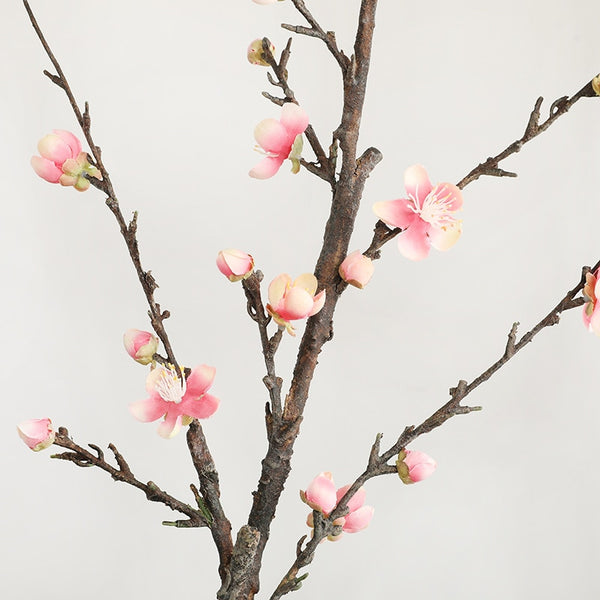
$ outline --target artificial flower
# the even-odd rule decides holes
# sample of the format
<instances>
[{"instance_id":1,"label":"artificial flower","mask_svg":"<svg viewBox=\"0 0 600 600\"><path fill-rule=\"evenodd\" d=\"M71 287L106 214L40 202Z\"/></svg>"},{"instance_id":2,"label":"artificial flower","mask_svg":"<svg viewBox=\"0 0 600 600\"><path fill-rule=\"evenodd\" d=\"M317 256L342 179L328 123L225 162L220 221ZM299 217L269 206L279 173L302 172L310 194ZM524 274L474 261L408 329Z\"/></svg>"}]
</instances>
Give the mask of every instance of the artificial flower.
<instances>
[{"instance_id":1,"label":"artificial flower","mask_svg":"<svg viewBox=\"0 0 600 600\"><path fill-rule=\"evenodd\" d=\"M28 420L20 423L17 427L18 434L28 447L34 451L40 451L46 449L54 443L55 439L55 431L53 430L51 421L48 417L44 419L38 419Z\"/></svg>"},{"instance_id":2,"label":"artificial flower","mask_svg":"<svg viewBox=\"0 0 600 600\"><path fill-rule=\"evenodd\" d=\"M348 255L341 264L339 268L339 273L343 280L349 284L361 289L370 281L374 271L373 261L369 258L364 256L358 249Z\"/></svg>"},{"instance_id":3,"label":"artificial flower","mask_svg":"<svg viewBox=\"0 0 600 600\"><path fill-rule=\"evenodd\" d=\"M404 450L400 452L396 465L399 475L404 484L412 484L423 480L429 477L435 470L437 466L436 461L423 452L417 451Z\"/></svg>"},{"instance_id":4,"label":"artificial flower","mask_svg":"<svg viewBox=\"0 0 600 600\"><path fill-rule=\"evenodd\" d=\"M462 231L462 222L455 217L455 212L461 209L463 202L461 190L452 183L440 183L433 187L423 166L415 165L405 170L404 181L408 198L376 202L373 208L376 215L389 226L402 228L403 232L398 237L398 246L401 253L410 260L420 260L428 256L431 245L438 250L447 250L456 243Z\"/></svg>"},{"instance_id":5,"label":"artificial flower","mask_svg":"<svg viewBox=\"0 0 600 600\"><path fill-rule=\"evenodd\" d=\"M600 295L600 285L599 281L600 273L600 268L595 273L587 272L585 285L583 289L583 295L588 301L584 304L583 311L583 321L588 330L600 336L600 303L598 303L598 295Z\"/></svg>"},{"instance_id":6,"label":"artificial flower","mask_svg":"<svg viewBox=\"0 0 600 600\"><path fill-rule=\"evenodd\" d=\"M143 365L149 364L153 361L153 357L158 348L158 339L152 333L135 329L130 329L123 335L123 343L128 354L137 362Z\"/></svg>"},{"instance_id":7,"label":"artificial flower","mask_svg":"<svg viewBox=\"0 0 600 600\"><path fill-rule=\"evenodd\" d=\"M236 282L247 278L253 273L254 261L252 256L240 250L229 248L219 252L216 261L217 266L220 272L228 278L232 282Z\"/></svg>"},{"instance_id":8,"label":"artificial flower","mask_svg":"<svg viewBox=\"0 0 600 600\"><path fill-rule=\"evenodd\" d=\"M285 160L289 158L292 162L292 172L297 173L300 168L300 157L302 149L302 135L309 123L309 118L302 108L293 103L285 103L282 108L281 116L279 120L271 118L261 121L255 128L254 135L258 145L257 149L267 156L249 172L250 176L259 179L266 179L275 175Z\"/></svg>"},{"instance_id":9,"label":"artificial flower","mask_svg":"<svg viewBox=\"0 0 600 600\"><path fill-rule=\"evenodd\" d=\"M295 336L295 330L289 321L310 317L317 313L323 308L325 301L325 289L315 295L319 283L313 274L305 273L292 282L291 277L287 274L281 274L270 283L268 290L269 302L266 307L268 312L279 325L285 327L290 335Z\"/></svg>"},{"instance_id":10,"label":"artificial flower","mask_svg":"<svg viewBox=\"0 0 600 600\"><path fill-rule=\"evenodd\" d=\"M89 177L101 178L100 171L89 163L87 153L82 152L81 141L73 134L64 130L55 130L50 134L46 135L38 142L38 150L41 156L32 156L31 164L36 173L45 180L52 183L59 183L64 186L72 186L79 191L84 191L90 187Z\"/></svg>"},{"instance_id":11,"label":"artificial flower","mask_svg":"<svg viewBox=\"0 0 600 600\"><path fill-rule=\"evenodd\" d=\"M188 425L194 418L201 419L209 417L218 409L219 399L205 392L211 387L215 376L216 368L205 365L201 365L192 370L187 379L181 374L176 373L175 368L171 366L167 367L160 365L153 369L148 376L145 387L151 396L145 400L135 402L130 405L130 410L134 417L143 422L152 422L164 416L163 422L158 427L158 434L165 438L175 437L183 425Z\"/></svg>"}]
</instances>

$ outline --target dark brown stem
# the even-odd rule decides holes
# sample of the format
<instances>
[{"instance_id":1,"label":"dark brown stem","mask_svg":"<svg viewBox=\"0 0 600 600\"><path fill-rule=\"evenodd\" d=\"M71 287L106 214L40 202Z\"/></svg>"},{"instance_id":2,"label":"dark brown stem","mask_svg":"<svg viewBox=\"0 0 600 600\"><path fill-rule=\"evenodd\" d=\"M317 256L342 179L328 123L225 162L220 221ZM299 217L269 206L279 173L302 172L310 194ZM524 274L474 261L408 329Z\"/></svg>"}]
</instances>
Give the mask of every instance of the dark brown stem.
<instances>
[{"instance_id":1,"label":"dark brown stem","mask_svg":"<svg viewBox=\"0 0 600 600\"><path fill-rule=\"evenodd\" d=\"M143 491L147 499L153 502L159 502L164 504L174 511L179 512L187 516L188 520L173 522L163 522L169 525L176 523L180 527L203 527L210 526L202 512L193 508L189 505L180 501L161 489L152 481L144 483L135 478L127 462L113 444L109 444L109 448L115 457L118 467L112 465L104 460L104 453L97 445L88 444L96 454L92 453L75 443L69 436L68 430L60 426L53 444L71 451L52 455L52 458L70 461L79 466L84 467L95 466L109 473L114 480L126 483Z\"/></svg>"}]
</instances>

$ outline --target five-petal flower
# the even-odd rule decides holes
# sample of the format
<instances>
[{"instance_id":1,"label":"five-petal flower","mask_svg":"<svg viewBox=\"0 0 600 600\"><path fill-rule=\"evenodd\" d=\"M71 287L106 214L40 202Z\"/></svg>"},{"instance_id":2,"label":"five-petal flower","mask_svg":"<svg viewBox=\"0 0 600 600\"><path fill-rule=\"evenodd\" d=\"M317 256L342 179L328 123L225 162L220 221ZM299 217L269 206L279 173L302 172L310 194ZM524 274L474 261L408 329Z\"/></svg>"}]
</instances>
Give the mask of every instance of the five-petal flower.
<instances>
[{"instance_id":1,"label":"five-petal flower","mask_svg":"<svg viewBox=\"0 0 600 600\"><path fill-rule=\"evenodd\" d=\"M373 208L376 215L388 225L401 228L403 232L398 236L398 246L401 253L410 260L420 260L428 256L431 245L438 250L446 250L456 243L462 231L461 221L456 218L454 213L461 209L463 201L460 189L452 183L440 183L433 187L425 170L421 165L415 165L405 170L404 181L408 198L376 202Z\"/></svg>"}]
</instances>

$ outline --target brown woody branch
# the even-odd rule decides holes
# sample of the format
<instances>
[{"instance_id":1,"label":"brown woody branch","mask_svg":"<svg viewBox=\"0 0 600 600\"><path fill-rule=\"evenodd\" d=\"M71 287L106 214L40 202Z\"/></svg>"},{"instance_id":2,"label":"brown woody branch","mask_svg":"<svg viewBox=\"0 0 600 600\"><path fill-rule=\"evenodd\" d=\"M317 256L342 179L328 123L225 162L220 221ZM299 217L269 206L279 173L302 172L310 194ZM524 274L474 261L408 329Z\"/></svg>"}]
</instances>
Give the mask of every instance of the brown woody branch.
<instances>
[{"instance_id":1,"label":"brown woody branch","mask_svg":"<svg viewBox=\"0 0 600 600\"><path fill-rule=\"evenodd\" d=\"M581 297L576 297L584 288L587 271L595 272L600 266L600 260L592 268L584 267L579 282L532 328L517 341L518 322L512 325L502 356L470 383L461 379L455 387L449 389L451 399L419 425L406 427L404 431L394 444L384 453L380 454L380 443L383 435L378 433L371 449L366 469L354 482L328 517L315 510L313 516L315 525L312 538L302 550L303 537L297 544L296 559L271 596L269 600L277 600L287 593L297 590L300 584L307 574L298 577L299 571L311 563L320 542L329 535L336 533L334 521L348 513L347 503L358 490L370 479L381 475L397 473L397 466L388 464L390 459L398 455L404 448L418 437L439 427L454 416L481 410L481 407L466 406L461 403L465 397L488 379L510 360L542 330L559 323L560 315L565 311L582 305L585 300Z\"/></svg>"},{"instance_id":2,"label":"brown woody branch","mask_svg":"<svg viewBox=\"0 0 600 600\"><path fill-rule=\"evenodd\" d=\"M179 512L188 517L189 519L172 522L163 522L163 524L181 527L201 527L210 526L206 513L180 501L161 489L152 480L144 484L134 476L127 462L113 444L109 444L109 448L113 454L117 463L117 468L104 460L104 453L100 447L94 444L88 444L95 454L75 443L69 436L68 430L60 426L53 443L70 451L52 455L52 458L70 461L81 467L95 466L109 473L114 480L126 483L143 491L147 499L153 502L159 502L164 504L174 511Z\"/></svg>"}]
</instances>

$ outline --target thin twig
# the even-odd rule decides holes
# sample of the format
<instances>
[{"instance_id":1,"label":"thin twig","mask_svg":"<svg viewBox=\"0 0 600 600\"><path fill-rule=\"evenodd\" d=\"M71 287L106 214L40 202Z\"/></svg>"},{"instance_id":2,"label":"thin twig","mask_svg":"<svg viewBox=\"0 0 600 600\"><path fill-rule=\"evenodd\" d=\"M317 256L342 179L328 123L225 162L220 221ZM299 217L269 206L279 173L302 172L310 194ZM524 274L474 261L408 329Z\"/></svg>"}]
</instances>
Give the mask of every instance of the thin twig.
<instances>
[{"instance_id":1,"label":"thin twig","mask_svg":"<svg viewBox=\"0 0 600 600\"><path fill-rule=\"evenodd\" d=\"M203 514L189 505L175 498L161 489L152 481L145 483L135 478L128 464L122 455L113 444L109 444L109 448L115 457L118 467L112 465L104 460L104 453L96 444L88 444L96 453L95 455L77 444L69 436L68 430L63 427L59 427L53 444L71 451L54 454L52 458L70 461L79 466L84 467L95 466L110 474L115 481L121 481L139 489L145 493L147 499L153 502L159 502L164 504L174 511L180 512L189 518L180 526L191 527L204 527L209 525Z\"/></svg>"}]
</instances>

